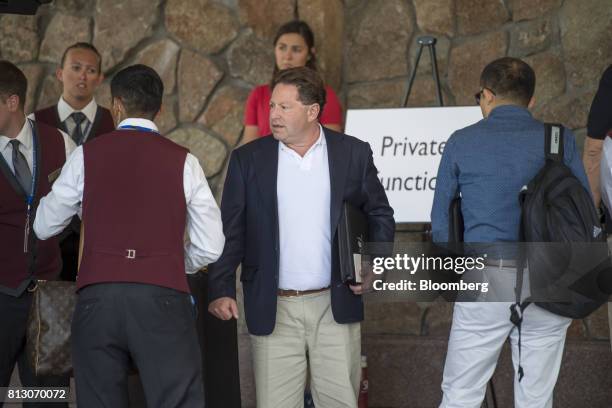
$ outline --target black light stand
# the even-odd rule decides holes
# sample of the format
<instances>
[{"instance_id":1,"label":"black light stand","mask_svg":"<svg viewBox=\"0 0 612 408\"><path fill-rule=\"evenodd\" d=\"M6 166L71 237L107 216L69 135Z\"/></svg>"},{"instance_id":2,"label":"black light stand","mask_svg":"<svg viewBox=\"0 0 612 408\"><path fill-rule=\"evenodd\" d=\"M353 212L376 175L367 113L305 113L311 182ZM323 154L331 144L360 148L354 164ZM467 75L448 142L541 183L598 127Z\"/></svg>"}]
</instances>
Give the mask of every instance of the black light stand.
<instances>
[{"instance_id":1,"label":"black light stand","mask_svg":"<svg viewBox=\"0 0 612 408\"><path fill-rule=\"evenodd\" d=\"M432 66L432 73L434 81L436 85L437 97L438 106L444 106L441 89L437 64L435 46L437 39L432 36L422 36L417 38L417 42L420 46L418 52L403 102L402 106L406 108L415 78L422 52L424 46L428 47Z\"/></svg>"}]
</instances>

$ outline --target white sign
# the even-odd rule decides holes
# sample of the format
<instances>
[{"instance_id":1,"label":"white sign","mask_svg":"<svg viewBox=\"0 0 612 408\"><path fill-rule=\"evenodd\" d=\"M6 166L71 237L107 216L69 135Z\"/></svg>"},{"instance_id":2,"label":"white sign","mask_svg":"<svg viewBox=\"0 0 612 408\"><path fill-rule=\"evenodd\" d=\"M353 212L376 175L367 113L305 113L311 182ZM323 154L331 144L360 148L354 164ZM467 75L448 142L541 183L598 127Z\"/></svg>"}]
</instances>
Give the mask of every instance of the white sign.
<instances>
[{"instance_id":1,"label":"white sign","mask_svg":"<svg viewBox=\"0 0 612 408\"><path fill-rule=\"evenodd\" d=\"M442 153L447 140L453 132L477 122L483 118L479 107L449 107L347 110L346 133L368 142L371 146L375 164L379 172L379 177L385 189L391 205L395 212L395 220L399 223L422 223L430 222L430 213L433 201L437 172Z\"/></svg>"}]
</instances>

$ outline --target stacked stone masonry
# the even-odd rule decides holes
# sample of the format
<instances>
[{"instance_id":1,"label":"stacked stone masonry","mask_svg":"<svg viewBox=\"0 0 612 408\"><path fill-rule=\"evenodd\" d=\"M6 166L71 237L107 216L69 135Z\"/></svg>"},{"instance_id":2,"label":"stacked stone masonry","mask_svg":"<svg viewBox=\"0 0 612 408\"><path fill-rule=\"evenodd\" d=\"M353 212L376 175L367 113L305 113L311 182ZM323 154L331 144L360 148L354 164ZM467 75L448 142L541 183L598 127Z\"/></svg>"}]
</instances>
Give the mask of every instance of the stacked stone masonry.
<instances>
[{"instance_id":1,"label":"stacked stone masonry","mask_svg":"<svg viewBox=\"0 0 612 408\"><path fill-rule=\"evenodd\" d=\"M336 90L345 108L399 107L415 60L418 35L432 35L438 38L437 55L445 105L471 105L478 87L478 76L486 62L507 55L523 58L534 67L537 76L535 116L544 120L560 122L578 131L580 147L584 136L588 109L602 72L612 59L612 6L609 0L134 0L57 0L40 8L37 16L0 15L0 58L13 61L23 69L29 81L27 111L54 103L62 90L54 75L64 47L76 41L92 41L103 55L103 69L106 79L96 95L100 104L110 104L109 78L121 68L136 63L146 63L157 69L165 84L164 106L157 123L169 138L190 148L202 164L217 198L221 191L228 155L241 140L244 103L251 87L270 80L274 61L272 42L275 31L283 22L299 17L310 23L315 32L319 65L326 81ZM450 305L442 303L425 304L369 304L363 332L370 336L387 335L425 336L447 338L453 313ZM608 338L607 312L603 308L587 319L574 322L569 331L570 339L603 341ZM422 56L409 106L434 106L436 101L428 54ZM400 228L398 241L422 240L422 227ZM241 321L241 350L247 352L246 329ZM250 392L253 383L243 377L243 388Z\"/></svg>"}]
</instances>

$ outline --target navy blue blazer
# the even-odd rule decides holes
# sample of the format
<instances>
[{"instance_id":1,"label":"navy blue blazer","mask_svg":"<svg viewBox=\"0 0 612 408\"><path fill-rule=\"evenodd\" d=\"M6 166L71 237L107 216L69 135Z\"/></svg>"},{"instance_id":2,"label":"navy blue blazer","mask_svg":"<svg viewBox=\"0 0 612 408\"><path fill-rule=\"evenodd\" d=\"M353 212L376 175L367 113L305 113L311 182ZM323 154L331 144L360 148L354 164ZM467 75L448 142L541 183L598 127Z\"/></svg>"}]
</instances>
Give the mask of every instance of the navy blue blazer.
<instances>
[{"instance_id":1,"label":"navy blue blazer","mask_svg":"<svg viewBox=\"0 0 612 408\"><path fill-rule=\"evenodd\" d=\"M279 275L279 256L277 194L278 142L272 137L263 137L234 150L230 159L221 205L221 210L226 243L222 254L218 261L209 266L209 302L224 296L236 298L236 268L242 263L241 281L243 285L245 315L249 333L256 335L267 335L273 332L276 319L276 310ZM331 197L330 204L332 246L331 285L331 301L334 320L339 323L350 323L362 321L364 314L361 296L354 295L348 286L341 282L338 260L337 230L343 202L347 201L363 211L368 217L370 242L393 242L395 227L393 213L374 165L369 144L347 135L323 128L327 144L329 164Z\"/></svg>"}]
</instances>

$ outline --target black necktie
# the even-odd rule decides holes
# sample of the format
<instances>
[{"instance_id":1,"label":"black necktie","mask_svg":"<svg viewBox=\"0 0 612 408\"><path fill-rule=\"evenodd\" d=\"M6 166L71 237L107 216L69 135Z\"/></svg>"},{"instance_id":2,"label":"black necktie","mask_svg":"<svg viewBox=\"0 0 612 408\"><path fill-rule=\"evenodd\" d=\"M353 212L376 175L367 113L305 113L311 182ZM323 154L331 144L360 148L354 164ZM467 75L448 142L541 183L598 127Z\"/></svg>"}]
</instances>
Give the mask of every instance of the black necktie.
<instances>
[{"instance_id":1,"label":"black necktie","mask_svg":"<svg viewBox=\"0 0 612 408\"><path fill-rule=\"evenodd\" d=\"M77 145L78 145L82 144L84 136L83 134L81 125L84 120L86 120L86 115L81 112L72 112L71 116L76 125L76 126L72 134L72 138Z\"/></svg>"},{"instance_id":2,"label":"black necktie","mask_svg":"<svg viewBox=\"0 0 612 408\"><path fill-rule=\"evenodd\" d=\"M20 142L15 139L10 141L13 150L12 153L12 160L14 171L15 176L21 186L24 190L26 194L31 194L31 189L32 177L31 172L25 157L19 150L19 146Z\"/></svg>"}]
</instances>

